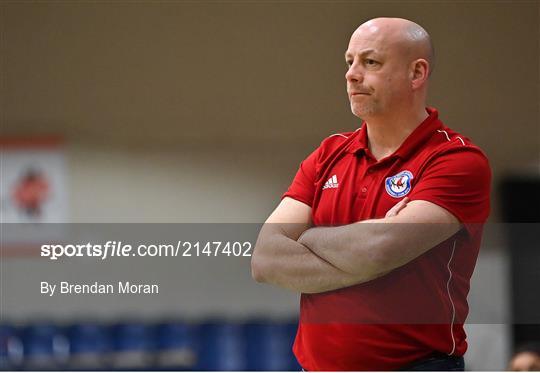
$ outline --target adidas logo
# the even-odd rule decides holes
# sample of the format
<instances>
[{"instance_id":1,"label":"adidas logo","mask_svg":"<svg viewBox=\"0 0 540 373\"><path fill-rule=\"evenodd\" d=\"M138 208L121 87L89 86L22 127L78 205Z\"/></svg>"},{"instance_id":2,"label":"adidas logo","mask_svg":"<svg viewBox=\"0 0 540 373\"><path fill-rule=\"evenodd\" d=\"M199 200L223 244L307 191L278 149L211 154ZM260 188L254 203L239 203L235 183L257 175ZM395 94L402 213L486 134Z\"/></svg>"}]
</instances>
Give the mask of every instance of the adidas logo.
<instances>
[{"instance_id":1,"label":"adidas logo","mask_svg":"<svg viewBox=\"0 0 540 373\"><path fill-rule=\"evenodd\" d=\"M339 183L338 185L337 176L335 175L334 175L328 179L328 180L324 185L322 189L337 188L338 188Z\"/></svg>"}]
</instances>

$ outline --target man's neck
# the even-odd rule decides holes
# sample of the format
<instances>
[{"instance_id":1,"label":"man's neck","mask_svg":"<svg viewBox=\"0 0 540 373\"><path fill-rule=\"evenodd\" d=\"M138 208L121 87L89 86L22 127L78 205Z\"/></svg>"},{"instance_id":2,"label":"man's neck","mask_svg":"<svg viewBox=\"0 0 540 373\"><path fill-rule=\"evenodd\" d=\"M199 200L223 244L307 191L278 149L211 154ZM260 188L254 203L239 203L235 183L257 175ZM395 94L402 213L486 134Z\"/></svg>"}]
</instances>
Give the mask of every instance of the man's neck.
<instances>
[{"instance_id":1,"label":"man's neck","mask_svg":"<svg viewBox=\"0 0 540 373\"><path fill-rule=\"evenodd\" d=\"M370 118L366 120L369 150L374 157L378 160L387 157L396 151L410 134L429 116L425 109L416 112L391 116Z\"/></svg>"}]
</instances>

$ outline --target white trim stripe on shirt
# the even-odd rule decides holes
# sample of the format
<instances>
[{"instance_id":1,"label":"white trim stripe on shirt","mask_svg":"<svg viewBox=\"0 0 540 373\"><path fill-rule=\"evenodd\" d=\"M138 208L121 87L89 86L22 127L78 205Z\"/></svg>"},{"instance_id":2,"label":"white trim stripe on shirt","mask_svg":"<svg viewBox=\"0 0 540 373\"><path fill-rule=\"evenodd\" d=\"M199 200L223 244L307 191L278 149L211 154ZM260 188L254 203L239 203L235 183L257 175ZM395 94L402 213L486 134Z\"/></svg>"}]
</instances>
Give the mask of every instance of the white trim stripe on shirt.
<instances>
[{"instance_id":1,"label":"white trim stripe on shirt","mask_svg":"<svg viewBox=\"0 0 540 373\"><path fill-rule=\"evenodd\" d=\"M448 131L442 130L437 130L437 132L442 133L444 133L448 141L452 141L451 140L447 132ZM457 136L455 137L460 140L463 146L464 144L465 146L465 143L463 139L461 137Z\"/></svg>"},{"instance_id":2,"label":"white trim stripe on shirt","mask_svg":"<svg viewBox=\"0 0 540 373\"><path fill-rule=\"evenodd\" d=\"M449 275L446 286L452 310L452 319L450 327L450 332L452 340L452 348L449 354L447 355L451 355L454 353L455 349L455 339L453 331L453 327L455 320L455 307L450 291L450 284L452 277L452 271L450 267L451 262L453 258L455 251L456 244L456 240L454 240L451 254L449 260L447 264L447 268L449 273Z\"/></svg>"}]
</instances>

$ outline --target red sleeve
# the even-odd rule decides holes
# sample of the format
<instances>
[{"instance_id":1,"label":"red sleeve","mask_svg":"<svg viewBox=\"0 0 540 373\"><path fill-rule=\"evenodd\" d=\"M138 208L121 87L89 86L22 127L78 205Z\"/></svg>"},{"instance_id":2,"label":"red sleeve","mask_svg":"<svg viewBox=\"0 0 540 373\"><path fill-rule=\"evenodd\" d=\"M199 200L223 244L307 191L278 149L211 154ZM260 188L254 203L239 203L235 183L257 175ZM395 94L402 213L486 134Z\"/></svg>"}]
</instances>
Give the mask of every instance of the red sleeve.
<instances>
[{"instance_id":1,"label":"red sleeve","mask_svg":"<svg viewBox=\"0 0 540 373\"><path fill-rule=\"evenodd\" d=\"M428 164L425 169L414 183L413 188L409 196L411 200L425 200L441 206L450 212L462 223L483 223L488 219L490 208L490 194L491 172L487 158L478 148L466 146L450 150L433 158ZM471 227L467 226L469 232Z\"/></svg>"},{"instance_id":2,"label":"red sleeve","mask_svg":"<svg viewBox=\"0 0 540 373\"><path fill-rule=\"evenodd\" d=\"M314 198L317 169L317 162L319 153L319 149L317 149L309 155L301 164L292 182L287 191L283 194L282 198L289 197L304 203L310 206L312 206Z\"/></svg>"}]
</instances>

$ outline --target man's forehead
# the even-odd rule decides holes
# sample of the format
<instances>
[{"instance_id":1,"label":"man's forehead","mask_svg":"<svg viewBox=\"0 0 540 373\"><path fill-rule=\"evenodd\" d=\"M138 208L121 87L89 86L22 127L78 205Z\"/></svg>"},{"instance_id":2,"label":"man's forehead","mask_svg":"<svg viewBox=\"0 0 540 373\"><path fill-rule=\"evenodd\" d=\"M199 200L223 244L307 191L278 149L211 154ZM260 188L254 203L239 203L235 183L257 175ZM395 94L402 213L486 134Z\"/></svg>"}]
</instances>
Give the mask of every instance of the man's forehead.
<instances>
[{"instance_id":1,"label":"man's forehead","mask_svg":"<svg viewBox=\"0 0 540 373\"><path fill-rule=\"evenodd\" d=\"M389 42L383 38L379 37L375 37L360 35L357 37L352 37L348 45L347 49L346 54L373 54L371 53L380 54L384 54L388 52L388 48L391 47L391 43L387 43Z\"/></svg>"},{"instance_id":2,"label":"man's forehead","mask_svg":"<svg viewBox=\"0 0 540 373\"><path fill-rule=\"evenodd\" d=\"M364 51L369 50L373 53L383 54L387 54L393 51L397 52L401 50L404 43L404 38L402 33L394 27L384 26L386 25L380 26L369 21L357 28L351 37L346 54L364 54Z\"/></svg>"}]
</instances>

